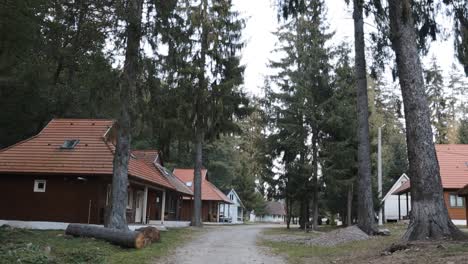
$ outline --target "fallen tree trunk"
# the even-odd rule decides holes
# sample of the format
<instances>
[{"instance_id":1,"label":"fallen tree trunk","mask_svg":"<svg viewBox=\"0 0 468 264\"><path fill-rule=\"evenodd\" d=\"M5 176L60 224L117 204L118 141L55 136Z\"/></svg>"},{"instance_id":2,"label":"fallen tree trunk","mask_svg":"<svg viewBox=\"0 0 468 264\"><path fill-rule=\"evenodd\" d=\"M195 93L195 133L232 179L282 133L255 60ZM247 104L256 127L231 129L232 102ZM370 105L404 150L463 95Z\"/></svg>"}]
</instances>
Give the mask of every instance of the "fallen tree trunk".
<instances>
[{"instance_id":1,"label":"fallen tree trunk","mask_svg":"<svg viewBox=\"0 0 468 264\"><path fill-rule=\"evenodd\" d=\"M104 240L117 245L130 248L135 248L139 249L146 246L144 234L140 232L130 231L108 228L101 227L92 225L80 224L69 224L65 232L66 235L69 235L81 237L90 237Z\"/></svg>"}]
</instances>

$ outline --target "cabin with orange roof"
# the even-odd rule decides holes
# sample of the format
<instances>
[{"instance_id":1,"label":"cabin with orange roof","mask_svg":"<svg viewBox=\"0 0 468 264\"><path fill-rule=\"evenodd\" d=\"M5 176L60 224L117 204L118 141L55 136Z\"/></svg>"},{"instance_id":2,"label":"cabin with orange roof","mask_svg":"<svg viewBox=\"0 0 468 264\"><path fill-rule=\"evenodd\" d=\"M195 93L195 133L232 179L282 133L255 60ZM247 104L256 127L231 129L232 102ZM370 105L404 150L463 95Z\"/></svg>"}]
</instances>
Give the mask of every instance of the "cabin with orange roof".
<instances>
[{"instance_id":1,"label":"cabin with orange roof","mask_svg":"<svg viewBox=\"0 0 468 264\"><path fill-rule=\"evenodd\" d=\"M436 150L444 194L445 203L448 209L449 215L453 222L458 225L467 225L467 220L468 210L466 209L468 190L468 144L436 144ZM410 200L411 185L409 180L404 183L392 193L399 196L405 195L407 200ZM411 203L407 207L410 214L411 207Z\"/></svg>"},{"instance_id":2,"label":"cabin with orange roof","mask_svg":"<svg viewBox=\"0 0 468 264\"><path fill-rule=\"evenodd\" d=\"M6 148L0 150L0 220L39 221L73 223L103 224L109 211L115 144L116 126L114 120L90 119L52 119L39 134ZM164 221L181 219L181 205L183 197L190 197L194 194L187 186L163 166L160 152L153 150L145 151L133 150L129 162L128 171L129 179L127 209L127 223L154 224L164 224Z\"/></svg>"},{"instance_id":3,"label":"cabin with orange roof","mask_svg":"<svg viewBox=\"0 0 468 264\"><path fill-rule=\"evenodd\" d=\"M202 169L202 182L201 187L202 197L202 222L222 222L225 217L220 211L221 205L227 204L229 207L233 202L220 190L208 180L208 172L206 169ZM188 187L193 191L194 169L186 169L176 168L173 172L175 176L181 180ZM188 196L183 199L181 214L181 220L191 221L193 213L193 198Z\"/></svg>"}]
</instances>

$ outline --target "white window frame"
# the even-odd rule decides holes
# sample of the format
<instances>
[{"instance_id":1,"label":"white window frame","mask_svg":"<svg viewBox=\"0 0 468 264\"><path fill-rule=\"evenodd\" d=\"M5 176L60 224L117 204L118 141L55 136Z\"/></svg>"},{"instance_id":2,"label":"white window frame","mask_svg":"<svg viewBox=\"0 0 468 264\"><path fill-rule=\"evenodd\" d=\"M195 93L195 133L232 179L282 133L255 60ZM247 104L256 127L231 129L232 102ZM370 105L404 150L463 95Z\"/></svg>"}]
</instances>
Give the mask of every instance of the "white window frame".
<instances>
[{"instance_id":1,"label":"white window frame","mask_svg":"<svg viewBox=\"0 0 468 264\"><path fill-rule=\"evenodd\" d=\"M465 206L465 204L464 197L461 197L459 196L455 193L450 193L449 198L449 204L451 208L464 208ZM455 199L455 204L452 203L452 197L456 198ZM458 203L460 202L461 204Z\"/></svg>"},{"instance_id":2,"label":"white window frame","mask_svg":"<svg viewBox=\"0 0 468 264\"><path fill-rule=\"evenodd\" d=\"M46 180L34 180L34 189L33 187L34 192L45 192L46 190ZM39 188L39 184L43 183L41 184L43 184L43 188Z\"/></svg>"}]
</instances>

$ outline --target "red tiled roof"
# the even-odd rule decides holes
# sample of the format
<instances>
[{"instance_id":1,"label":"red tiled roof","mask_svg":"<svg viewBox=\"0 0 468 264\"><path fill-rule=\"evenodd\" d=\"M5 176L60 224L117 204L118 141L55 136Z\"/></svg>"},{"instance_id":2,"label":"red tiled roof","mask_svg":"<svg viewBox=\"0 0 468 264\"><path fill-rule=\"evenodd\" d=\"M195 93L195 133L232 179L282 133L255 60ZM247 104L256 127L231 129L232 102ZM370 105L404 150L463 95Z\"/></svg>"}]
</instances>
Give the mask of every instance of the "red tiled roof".
<instances>
[{"instance_id":1,"label":"red tiled roof","mask_svg":"<svg viewBox=\"0 0 468 264\"><path fill-rule=\"evenodd\" d=\"M267 201L265 207L265 214L268 215L278 215L282 216L286 215L286 213L285 208L283 203L278 201Z\"/></svg>"},{"instance_id":2,"label":"red tiled roof","mask_svg":"<svg viewBox=\"0 0 468 264\"><path fill-rule=\"evenodd\" d=\"M226 195L222 192L214 185L206 179L207 171L206 169L202 169L202 187L201 185L202 193L202 200L207 200L222 201L228 203L232 203ZM192 182L190 187L193 192L194 185L193 187L194 169L183 169L175 168L173 174L185 183Z\"/></svg>"},{"instance_id":3,"label":"red tiled roof","mask_svg":"<svg viewBox=\"0 0 468 264\"><path fill-rule=\"evenodd\" d=\"M111 142L106 142L105 138L106 134L114 124L114 120L84 119L53 119L39 134L0 151L0 172L7 173L40 173L63 174L76 174L111 175L113 170L113 155L114 147ZM132 157L129 161L129 175L138 178L172 189L176 189L161 174L142 160ZM60 149L65 140L76 139L80 140L74 149Z\"/></svg>"},{"instance_id":4,"label":"red tiled roof","mask_svg":"<svg viewBox=\"0 0 468 264\"><path fill-rule=\"evenodd\" d=\"M464 187L468 182L468 144L438 144L436 146L437 156L439 164L442 183L443 189L459 189ZM403 193L409 190L410 186L409 181L395 191L394 194Z\"/></svg>"}]
</instances>

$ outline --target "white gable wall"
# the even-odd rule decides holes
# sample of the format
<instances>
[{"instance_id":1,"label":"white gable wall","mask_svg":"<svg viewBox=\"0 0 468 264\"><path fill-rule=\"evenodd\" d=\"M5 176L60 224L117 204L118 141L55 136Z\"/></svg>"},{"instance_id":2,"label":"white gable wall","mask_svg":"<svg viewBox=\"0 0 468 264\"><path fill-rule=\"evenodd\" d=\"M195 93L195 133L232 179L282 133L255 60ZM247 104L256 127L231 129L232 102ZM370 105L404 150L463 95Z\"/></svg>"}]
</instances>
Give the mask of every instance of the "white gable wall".
<instances>
[{"instance_id":1,"label":"white gable wall","mask_svg":"<svg viewBox=\"0 0 468 264\"><path fill-rule=\"evenodd\" d=\"M391 194L398 189L403 183L409 180L408 176L404 173L395 183L383 199L384 205L384 214L386 220L399 220L398 195ZM407 218L407 211L409 212L411 209L411 198L408 194L408 211L407 206L406 195L404 194L400 196L400 215L401 219Z\"/></svg>"}]
</instances>

